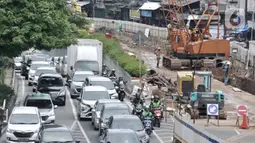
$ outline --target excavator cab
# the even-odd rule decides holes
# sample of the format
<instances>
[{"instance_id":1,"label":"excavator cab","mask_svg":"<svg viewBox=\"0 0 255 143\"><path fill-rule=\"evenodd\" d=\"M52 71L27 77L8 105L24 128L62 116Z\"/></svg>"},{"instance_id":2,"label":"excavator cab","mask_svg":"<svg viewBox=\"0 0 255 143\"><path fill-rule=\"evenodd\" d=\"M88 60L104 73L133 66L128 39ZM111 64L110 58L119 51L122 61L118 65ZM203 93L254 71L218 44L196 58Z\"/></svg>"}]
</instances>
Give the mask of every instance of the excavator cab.
<instances>
[{"instance_id":1,"label":"excavator cab","mask_svg":"<svg viewBox=\"0 0 255 143\"><path fill-rule=\"evenodd\" d=\"M190 93L193 92L193 91L195 87L195 83L193 77L193 72L191 71L179 71L181 72L177 72L177 90L178 96L180 101L180 98L182 102L186 103L189 99Z\"/></svg>"},{"instance_id":2,"label":"excavator cab","mask_svg":"<svg viewBox=\"0 0 255 143\"><path fill-rule=\"evenodd\" d=\"M203 83L199 83L196 88L197 92L211 92L211 86L212 72L210 71L195 71L195 75L194 73L195 76L203 77Z\"/></svg>"}]
</instances>

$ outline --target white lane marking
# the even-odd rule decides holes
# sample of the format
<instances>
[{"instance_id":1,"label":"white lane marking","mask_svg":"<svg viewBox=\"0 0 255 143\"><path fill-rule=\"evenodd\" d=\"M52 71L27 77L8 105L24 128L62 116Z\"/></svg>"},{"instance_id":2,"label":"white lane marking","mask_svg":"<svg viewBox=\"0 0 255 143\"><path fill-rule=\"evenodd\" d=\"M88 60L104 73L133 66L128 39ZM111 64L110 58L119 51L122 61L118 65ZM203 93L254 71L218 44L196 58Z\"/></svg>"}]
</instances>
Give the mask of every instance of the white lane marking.
<instances>
[{"instance_id":1,"label":"white lane marking","mask_svg":"<svg viewBox=\"0 0 255 143\"><path fill-rule=\"evenodd\" d=\"M70 130L74 130L73 129L76 123L76 120L75 120L70 128Z\"/></svg>"},{"instance_id":2,"label":"white lane marking","mask_svg":"<svg viewBox=\"0 0 255 143\"><path fill-rule=\"evenodd\" d=\"M19 102L20 102L20 107L22 103L21 102L22 102L25 95L25 81L26 80L22 79L22 83L21 92L21 97Z\"/></svg>"},{"instance_id":3,"label":"white lane marking","mask_svg":"<svg viewBox=\"0 0 255 143\"><path fill-rule=\"evenodd\" d=\"M86 133L82 127L79 121L78 121L76 109L72 100L69 93L68 95L67 93L67 96L69 100L72 107L73 115L75 119L75 120L77 123L77 124L81 131L87 142L87 143L91 143Z\"/></svg>"},{"instance_id":4,"label":"white lane marking","mask_svg":"<svg viewBox=\"0 0 255 143\"><path fill-rule=\"evenodd\" d=\"M160 143L164 143L160 138L154 130L153 133L155 136L160 142ZM124 100L124 102L128 105L130 109L133 109L132 105L129 104L127 100Z\"/></svg>"},{"instance_id":5,"label":"white lane marking","mask_svg":"<svg viewBox=\"0 0 255 143\"><path fill-rule=\"evenodd\" d=\"M240 135L240 132L236 129L234 129L237 134Z\"/></svg>"}]
</instances>

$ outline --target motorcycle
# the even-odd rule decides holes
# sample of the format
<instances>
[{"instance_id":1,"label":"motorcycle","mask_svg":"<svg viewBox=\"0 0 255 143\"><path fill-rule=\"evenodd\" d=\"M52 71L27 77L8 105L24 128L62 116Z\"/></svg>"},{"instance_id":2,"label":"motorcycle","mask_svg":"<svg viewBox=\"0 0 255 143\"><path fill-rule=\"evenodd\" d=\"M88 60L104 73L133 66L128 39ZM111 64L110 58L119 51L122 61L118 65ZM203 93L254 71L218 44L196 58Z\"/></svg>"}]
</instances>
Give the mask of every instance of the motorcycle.
<instances>
[{"instance_id":1,"label":"motorcycle","mask_svg":"<svg viewBox=\"0 0 255 143\"><path fill-rule=\"evenodd\" d=\"M161 109L159 108L154 108L153 110L154 114L154 118L153 125L156 126L157 125L160 129L161 115Z\"/></svg>"},{"instance_id":2,"label":"motorcycle","mask_svg":"<svg viewBox=\"0 0 255 143\"><path fill-rule=\"evenodd\" d=\"M152 123L151 125L152 121L151 117L145 117L143 121L144 126L146 133L150 136L152 132Z\"/></svg>"},{"instance_id":3,"label":"motorcycle","mask_svg":"<svg viewBox=\"0 0 255 143\"><path fill-rule=\"evenodd\" d=\"M110 71L106 69L106 70L103 71L102 74L103 77L108 77L108 72Z\"/></svg>"},{"instance_id":4,"label":"motorcycle","mask_svg":"<svg viewBox=\"0 0 255 143\"><path fill-rule=\"evenodd\" d=\"M142 104L138 104L138 106L137 104L133 110L133 115L137 115L141 120L142 113L143 111L143 107Z\"/></svg>"},{"instance_id":5,"label":"motorcycle","mask_svg":"<svg viewBox=\"0 0 255 143\"><path fill-rule=\"evenodd\" d=\"M123 101L126 95L125 90L125 86L123 82L120 82L119 86L118 91L119 100L122 101Z\"/></svg>"}]
</instances>

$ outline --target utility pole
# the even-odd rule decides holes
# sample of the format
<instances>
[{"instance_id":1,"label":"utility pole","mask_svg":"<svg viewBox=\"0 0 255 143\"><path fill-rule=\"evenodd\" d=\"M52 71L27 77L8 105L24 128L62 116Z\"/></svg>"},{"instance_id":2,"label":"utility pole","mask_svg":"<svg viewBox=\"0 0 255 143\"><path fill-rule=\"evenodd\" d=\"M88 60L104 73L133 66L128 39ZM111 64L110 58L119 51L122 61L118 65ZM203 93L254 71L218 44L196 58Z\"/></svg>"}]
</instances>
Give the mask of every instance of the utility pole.
<instances>
[{"instance_id":1,"label":"utility pole","mask_svg":"<svg viewBox=\"0 0 255 143\"><path fill-rule=\"evenodd\" d=\"M253 40L254 35L253 31L254 33L254 13L255 11L252 11L252 25L251 36L251 40Z\"/></svg>"},{"instance_id":2,"label":"utility pole","mask_svg":"<svg viewBox=\"0 0 255 143\"><path fill-rule=\"evenodd\" d=\"M92 0L93 2L93 18L95 18L95 8L96 0Z\"/></svg>"},{"instance_id":3,"label":"utility pole","mask_svg":"<svg viewBox=\"0 0 255 143\"><path fill-rule=\"evenodd\" d=\"M139 78L141 78L141 49L140 51L141 43L141 35L139 33L139 45L138 45L140 57L139 60Z\"/></svg>"}]
</instances>

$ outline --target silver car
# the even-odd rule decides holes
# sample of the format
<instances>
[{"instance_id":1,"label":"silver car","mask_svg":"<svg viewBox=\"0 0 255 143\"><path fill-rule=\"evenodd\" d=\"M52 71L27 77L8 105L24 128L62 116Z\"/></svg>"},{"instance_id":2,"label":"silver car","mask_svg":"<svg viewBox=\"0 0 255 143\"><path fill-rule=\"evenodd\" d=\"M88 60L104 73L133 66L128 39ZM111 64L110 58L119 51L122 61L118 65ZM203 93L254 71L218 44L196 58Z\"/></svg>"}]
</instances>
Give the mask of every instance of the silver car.
<instances>
[{"instance_id":1,"label":"silver car","mask_svg":"<svg viewBox=\"0 0 255 143\"><path fill-rule=\"evenodd\" d=\"M69 81L68 79L68 83L70 86L70 94L72 98L77 97L78 97L82 89L82 85L85 80L87 76L93 75L95 74L91 71L75 71L73 75Z\"/></svg>"},{"instance_id":2,"label":"silver car","mask_svg":"<svg viewBox=\"0 0 255 143\"><path fill-rule=\"evenodd\" d=\"M97 130L99 127L99 123L100 115L103 105L108 104L120 103L120 100L114 99L102 99L98 100L95 104L94 109L92 111L92 125L93 125L95 130Z\"/></svg>"},{"instance_id":3,"label":"silver car","mask_svg":"<svg viewBox=\"0 0 255 143\"><path fill-rule=\"evenodd\" d=\"M50 67L50 65L51 67L50 62L42 61L33 61L31 64L30 69L29 67L28 78L28 85L31 86L33 82L34 75L36 71L39 67Z\"/></svg>"},{"instance_id":4,"label":"silver car","mask_svg":"<svg viewBox=\"0 0 255 143\"><path fill-rule=\"evenodd\" d=\"M79 102L77 106L78 116L79 120L83 118L91 118L92 116L92 112L91 112L94 107L95 104L97 100L102 99L110 99L110 97L109 93L108 93L106 88L101 86L86 86L88 87L84 87L82 93L80 95L82 96L77 98L77 99Z\"/></svg>"},{"instance_id":5,"label":"silver car","mask_svg":"<svg viewBox=\"0 0 255 143\"><path fill-rule=\"evenodd\" d=\"M22 57L15 57L14 60L14 64L15 68L14 66L16 73L17 71L20 72L22 64L21 61L22 63Z\"/></svg>"},{"instance_id":6,"label":"silver car","mask_svg":"<svg viewBox=\"0 0 255 143\"><path fill-rule=\"evenodd\" d=\"M36 71L33 77L33 83L36 84L37 84L39 76L42 74L57 74L56 69L55 67L39 67Z\"/></svg>"}]
</instances>

